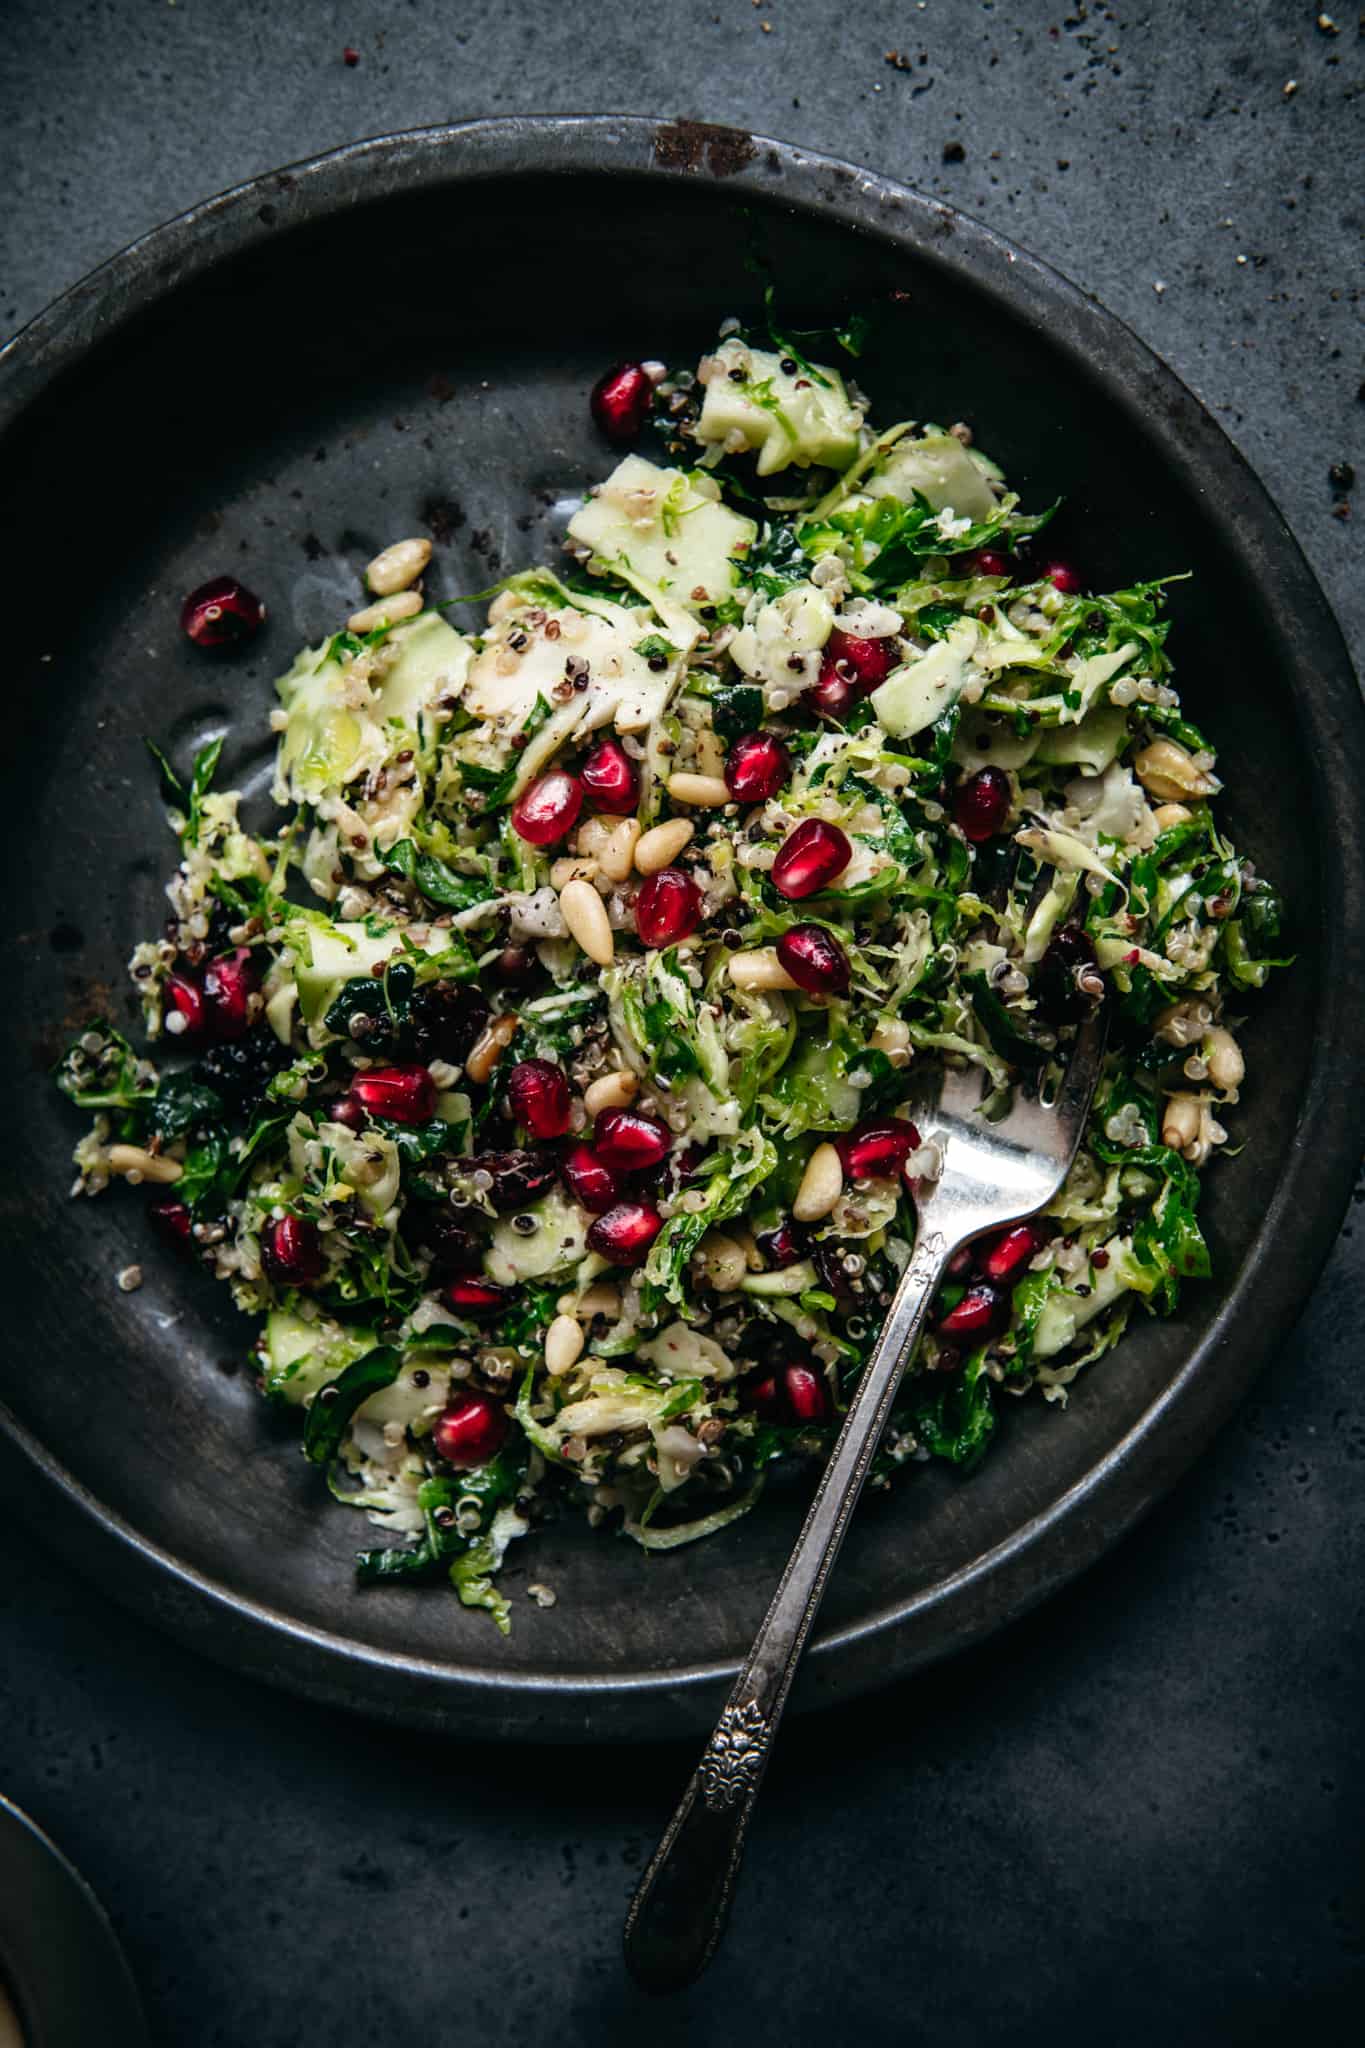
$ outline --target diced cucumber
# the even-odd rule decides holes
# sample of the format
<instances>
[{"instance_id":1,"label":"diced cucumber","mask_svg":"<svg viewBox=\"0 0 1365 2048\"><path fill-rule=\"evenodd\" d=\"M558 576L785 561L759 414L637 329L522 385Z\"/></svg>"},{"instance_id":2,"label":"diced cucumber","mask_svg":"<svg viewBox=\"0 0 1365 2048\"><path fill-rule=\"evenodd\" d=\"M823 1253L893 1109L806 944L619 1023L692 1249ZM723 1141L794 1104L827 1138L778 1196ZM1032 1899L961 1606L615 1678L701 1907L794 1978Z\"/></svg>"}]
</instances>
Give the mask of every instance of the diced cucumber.
<instances>
[{"instance_id":1,"label":"diced cucumber","mask_svg":"<svg viewBox=\"0 0 1365 2048\"><path fill-rule=\"evenodd\" d=\"M376 1340L372 1331L348 1328L321 1316L311 1321L279 1309L269 1312L260 1345L265 1392L296 1406L373 1347Z\"/></svg>"}]
</instances>

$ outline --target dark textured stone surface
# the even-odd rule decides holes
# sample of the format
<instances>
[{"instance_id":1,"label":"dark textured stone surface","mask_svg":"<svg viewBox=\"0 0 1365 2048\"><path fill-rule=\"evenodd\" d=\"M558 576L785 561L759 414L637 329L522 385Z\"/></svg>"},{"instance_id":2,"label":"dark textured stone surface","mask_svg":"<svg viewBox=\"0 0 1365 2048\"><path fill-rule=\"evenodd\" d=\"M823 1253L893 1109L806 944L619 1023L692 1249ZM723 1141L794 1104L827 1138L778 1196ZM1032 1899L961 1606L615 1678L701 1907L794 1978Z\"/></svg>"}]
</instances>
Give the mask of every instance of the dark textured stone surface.
<instances>
[{"instance_id":1,"label":"dark textured stone surface","mask_svg":"<svg viewBox=\"0 0 1365 2048\"><path fill-rule=\"evenodd\" d=\"M669 2007L647 2007L621 1982L618 1915L690 1760L680 1752L491 1752L387 1733L273 1696L203 1665L100 1602L16 1530L9 1533L0 1729L5 1785L85 1868L122 1931L162 2043L312 2047L345 2031L513 2041L815 2039L963 2043L1353 2040L1365 1955L1359 1840L1365 1407L1357 1376L1364 1276L1350 1226L1293 1343L1212 1454L1127 1546L1044 1612L950 1669L870 1704L791 1728L772 1776L727 1951L702 1987ZM1152 5L1145 10L868 4L842 19L819 6L678 5L645 32L634 10L452 9L200 4L36 7L10 2L0 94L0 166L12 204L0 229L0 324L13 326L122 241L218 185L357 134L489 111L631 107L736 121L859 159L950 197L1041 252L1131 321L1204 396L1274 489L1349 629L1362 623L1358 538L1332 514L1328 465L1361 458L1353 287L1358 277L1359 44L1348 12L1336 38L1314 28L1313 9Z\"/></svg>"}]
</instances>

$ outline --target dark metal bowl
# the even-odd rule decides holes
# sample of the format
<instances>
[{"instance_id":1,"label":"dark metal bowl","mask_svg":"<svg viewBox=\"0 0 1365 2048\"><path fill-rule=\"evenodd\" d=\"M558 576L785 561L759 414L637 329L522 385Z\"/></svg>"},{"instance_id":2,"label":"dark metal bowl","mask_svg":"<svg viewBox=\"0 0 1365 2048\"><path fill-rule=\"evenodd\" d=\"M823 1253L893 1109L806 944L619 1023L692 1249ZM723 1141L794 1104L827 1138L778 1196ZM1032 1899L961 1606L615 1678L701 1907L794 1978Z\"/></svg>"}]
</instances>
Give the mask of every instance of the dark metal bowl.
<instances>
[{"instance_id":1,"label":"dark metal bowl","mask_svg":"<svg viewBox=\"0 0 1365 2048\"><path fill-rule=\"evenodd\" d=\"M881 178L736 132L624 119L516 119L366 142L212 200L135 245L59 302L0 357L0 546L7 573L5 793L14 985L3 1071L10 1076L4 1479L70 1558L192 1644L275 1682L411 1722L528 1736L642 1736L700 1730L758 1622L800 1518L799 1488L704 1545L656 1557L567 1523L535 1541L534 1575L559 1591L551 1612L519 1601L511 1640L440 1596L353 1588L350 1557L367 1532L336 1507L237 1369L249 1333L212 1284L150 1244L137 1196L120 1191L81 1208L66 1199L76 1119L43 1078L68 1026L99 1008L128 1017L122 964L135 937L156 929L171 850L141 736L160 736L182 764L200 737L227 723L226 777L260 793L268 777L270 678L354 602L359 564L397 534L435 532L438 597L476 588L556 547L567 506L608 457L590 427L584 394L606 362L636 352L692 360L726 314L755 303L750 252L766 256L795 326L897 290L898 319L858 370L882 417L967 418L1034 506L1064 494L1098 587L1179 569L1174 646L1188 706L1220 739L1230 829L1290 900L1298 965L1274 983L1246 1034L1251 1076L1233 1124L1246 1147L1211 1174L1205 1209L1218 1272L1169 1325L1144 1320L1059 1413L1030 1401L1007 1416L998 1449L970 1482L928 1468L860 1511L799 1686L803 1704L848 1695L973 1641L1080 1570L1121 1534L1199 1452L1290 1324L1329 1247L1359 1155L1360 1112L1351 1069L1365 919L1360 817L1365 741L1357 691L1333 617L1275 507L1205 410L1119 322L989 230ZM222 570L239 570L270 602L271 626L244 659L207 660L176 631L180 595ZM119 1293L114 1271L137 1259L149 1276L140 1293Z\"/></svg>"}]
</instances>

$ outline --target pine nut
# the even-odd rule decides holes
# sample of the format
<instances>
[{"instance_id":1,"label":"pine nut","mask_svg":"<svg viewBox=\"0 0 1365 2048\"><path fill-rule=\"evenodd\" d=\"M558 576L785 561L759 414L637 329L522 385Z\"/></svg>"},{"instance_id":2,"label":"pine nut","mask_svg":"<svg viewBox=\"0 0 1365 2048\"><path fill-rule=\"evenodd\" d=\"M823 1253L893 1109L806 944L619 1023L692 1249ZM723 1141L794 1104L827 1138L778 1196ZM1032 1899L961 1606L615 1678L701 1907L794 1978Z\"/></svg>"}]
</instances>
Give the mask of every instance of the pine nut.
<instances>
[{"instance_id":1,"label":"pine nut","mask_svg":"<svg viewBox=\"0 0 1365 2048\"><path fill-rule=\"evenodd\" d=\"M414 590L403 590L393 595L385 597L351 615L347 622L348 630L358 634L370 633L416 615L424 608L421 596Z\"/></svg>"},{"instance_id":2,"label":"pine nut","mask_svg":"<svg viewBox=\"0 0 1365 2048\"><path fill-rule=\"evenodd\" d=\"M792 1213L799 1222L816 1222L833 1210L843 1190L843 1171L839 1155L833 1144L823 1141L810 1156L793 1204Z\"/></svg>"},{"instance_id":3,"label":"pine nut","mask_svg":"<svg viewBox=\"0 0 1365 2048\"><path fill-rule=\"evenodd\" d=\"M744 1247L733 1238L720 1231L712 1231L703 1238L697 1253L707 1284L716 1291L722 1293L736 1291L742 1284L748 1268Z\"/></svg>"},{"instance_id":4,"label":"pine nut","mask_svg":"<svg viewBox=\"0 0 1365 2048\"><path fill-rule=\"evenodd\" d=\"M590 1084L584 1092L583 1103L589 1115L595 1117L609 1110L628 1106L638 1091L638 1081L635 1075L627 1069L621 1069L601 1077Z\"/></svg>"},{"instance_id":5,"label":"pine nut","mask_svg":"<svg viewBox=\"0 0 1365 2048\"><path fill-rule=\"evenodd\" d=\"M585 1336L581 1323L572 1314L560 1314L549 1324L544 1341L544 1354L546 1369L552 1375L562 1375L571 1369L583 1351Z\"/></svg>"},{"instance_id":6,"label":"pine nut","mask_svg":"<svg viewBox=\"0 0 1365 2048\"><path fill-rule=\"evenodd\" d=\"M725 760L724 749L716 732L708 727L697 736L695 749L698 769L702 775L714 779L723 779Z\"/></svg>"},{"instance_id":7,"label":"pine nut","mask_svg":"<svg viewBox=\"0 0 1365 2048\"><path fill-rule=\"evenodd\" d=\"M614 958L614 939L607 912L601 897L590 882L578 878L566 882L559 899L561 912L569 932L586 955L601 967L609 966Z\"/></svg>"},{"instance_id":8,"label":"pine nut","mask_svg":"<svg viewBox=\"0 0 1365 2048\"><path fill-rule=\"evenodd\" d=\"M591 857L575 856L565 856L554 860L550 869L551 885L560 892L573 880L592 881L598 873L599 863Z\"/></svg>"},{"instance_id":9,"label":"pine nut","mask_svg":"<svg viewBox=\"0 0 1365 2048\"><path fill-rule=\"evenodd\" d=\"M1241 1050L1231 1032L1219 1025L1205 1031L1202 1048L1208 1067L1209 1077L1220 1091L1226 1093L1238 1088L1245 1075L1245 1063Z\"/></svg>"},{"instance_id":10,"label":"pine nut","mask_svg":"<svg viewBox=\"0 0 1365 2048\"><path fill-rule=\"evenodd\" d=\"M878 1023L871 1036L870 1042L872 1049L882 1052L894 1068L900 1068L909 1064L911 1056L910 1047L911 1042L908 1026L898 1019L883 1019Z\"/></svg>"},{"instance_id":11,"label":"pine nut","mask_svg":"<svg viewBox=\"0 0 1365 2048\"><path fill-rule=\"evenodd\" d=\"M597 854L598 863L604 876L611 882L622 882L630 875L641 833L638 818L627 818L619 821L603 842Z\"/></svg>"},{"instance_id":12,"label":"pine nut","mask_svg":"<svg viewBox=\"0 0 1365 2048\"><path fill-rule=\"evenodd\" d=\"M1201 1108L1199 1097L1182 1093L1167 1097L1161 1130L1162 1143L1173 1150L1182 1152L1196 1141L1200 1132Z\"/></svg>"},{"instance_id":13,"label":"pine nut","mask_svg":"<svg viewBox=\"0 0 1365 2048\"><path fill-rule=\"evenodd\" d=\"M645 831L635 846L634 863L637 871L648 876L670 865L693 837L694 827L690 820L673 819Z\"/></svg>"},{"instance_id":14,"label":"pine nut","mask_svg":"<svg viewBox=\"0 0 1365 2048\"><path fill-rule=\"evenodd\" d=\"M1193 814L1184 804L1173 802L1161 804L1153 813L1153 819L1158 831L1163 833L1190 820Z\"/></svg>"},{"instance_id":15,"label":"pine nut","mask_svg":"<svg viewBox=\"0 0 1365 2048\"><path fill-rule=\"evenodd\" d=\"M1195 767L1193 756L1178 743L1163 738L1151 743L1136 756L1133 766L1139 781L1147 792L1163 801L1178 802L1181 798L1206 796L1215 793L1220 786L1217 781Z\"/></svg>"},{"instance_id":16,"label":"pine nut","mask_svg":"<svg viewBox=\"0 0 1365 2048\"><path fill-rule=\"evenodd\" d=\"M464 1063L467 1077L479 1084L487 1082L494 1068L517 1032L519 1019L512 1013L505 1013L492 1021L479 1036Z\"/></svg>"},{"instance_id":17,"label":"pine nut","mask_svg":"<svg viewBox=\"0 0 1365 2048\"><path fill-rule=\"evenodd\" d=\"M366 586L373 595L381 597L395 594L405 589L419 577L428 565L432 552L432 542L423 538L409 538L394 544L385 549L369 563L365 572Z\"/></svg>"},{"instance_id":18,"label":"pine nut","mask_svg":"<svg viewBox=\"0 0 1365 2048\"><path fill-rule=\"evenodd\" d=\"M709 808L722 806L731 801L730 792L722 777L682 772L671 776L668 783L669 794L675 800L692 806Z\"/></svg>"},{"instance_id":19,"label":"pine nut","mask_svg":"<svg viewBox=\"0 0 1365 2048\"><path fill-rule=\"evenodd\" d=\"M762 948L751 951L732 954L727 963L729 976L736 987L749 991L780 990L794 990L799 986L783 967L774 948Z\"/></svg>"},{"instance_id":20,"label":"pine nut","mask_svg":"<svg viewBox=\"0 0 1365 2048\"><path fill-rule=\"evenodd\" d=\"M181 1177L184 1168L177 1160L160 1155L155 1155L140 1147L120 1142L109 1147L106 1161L111 1172L120 1176L136 1175L139 1180L163 1184L173 1183Z\"/></svg>"}]
</instances>

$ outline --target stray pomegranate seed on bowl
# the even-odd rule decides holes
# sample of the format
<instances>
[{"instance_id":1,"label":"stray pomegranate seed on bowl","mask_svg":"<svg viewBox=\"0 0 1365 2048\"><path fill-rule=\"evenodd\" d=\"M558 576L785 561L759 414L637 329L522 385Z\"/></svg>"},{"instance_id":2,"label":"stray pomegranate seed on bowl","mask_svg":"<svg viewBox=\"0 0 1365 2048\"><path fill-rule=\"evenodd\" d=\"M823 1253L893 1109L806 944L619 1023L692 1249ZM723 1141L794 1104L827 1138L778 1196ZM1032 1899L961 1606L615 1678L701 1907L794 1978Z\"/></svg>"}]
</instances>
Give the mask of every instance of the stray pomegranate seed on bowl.
<instances>
[{"instance_id":1,"label":"stray pomegranate seed on bowl","mask_svg":"<svg viewBox=\"0 0 1365 2048\"><path fill-rule=\"evenodd\" d=\"M607 439L618 445L628 443L638 436L650 412L654 386L648 373L640 363L619 363L604 374L593 387L590 397L590 407L595 423Z\"/></svg>"},{"instance_id":2,"label":"stray pomegranate seed on bowl","mask_svg":"<svg viewBox=\"0 0 1365 2048\"><path fill-rule=\"evenodd\" d=\"M821 819L807 819L793 829L779 850L771 870L773 885L788 899L800 899L824 889L840 875L852 859L853 849L848 837L838 826Z\"/></svg>"},{"instance_id":3,"label":"stray pomegranate seed on bowl","mask_svg":"<svg viewBox=\"0 0 1365 2048\"><path fill-rule=\"evenodd\" d=\"M180 616L181 627L189 639L204 650L216 650L242 644L258 632L266 616L266 608L263 602L235 578L225 575L211 580L192 591L183 603Z\"/></svg>"},{"instance_id":4,"label":"stray pomegranate seed on bowl","mask_svg":"<svg viewBox=\"0 0 1365 2048\"><path fill-rule=\"evenodd\" d=\"M505 1409L491 1394L478 1390L465 1390L454 1396L434 1424L431 1435L432 1447L443 1461L458 1469L472 1469L488 1463L499 1451L507 1436L509 1423Z\"/></svg>"},{"instance_id":5,"label":"stray pomegranate seed on bowl","mask_svg":"<svg viewBox=\"0 0 1365 2048\"><path fill-rule=\"evenodd\" d=\"M561 1067L542 1059L531 1059L517 1063L508 1079L508 1101L517 1122L536 1139L549 1140L561 1136L568 1129L571 1111L571 1095L567 1077Z\"/></svg>"}]
</instances>

